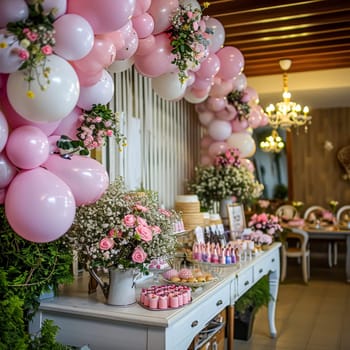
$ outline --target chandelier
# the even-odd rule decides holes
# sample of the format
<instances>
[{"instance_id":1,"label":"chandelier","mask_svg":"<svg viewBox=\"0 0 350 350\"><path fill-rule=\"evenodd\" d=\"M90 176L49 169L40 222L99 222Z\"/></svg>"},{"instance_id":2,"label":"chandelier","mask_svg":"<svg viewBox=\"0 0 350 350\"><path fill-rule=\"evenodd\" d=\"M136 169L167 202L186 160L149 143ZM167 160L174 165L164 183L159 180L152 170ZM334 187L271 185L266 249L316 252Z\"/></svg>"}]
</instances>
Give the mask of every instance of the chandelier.
<instances>
[{"instance_id":1,"label":"chandelier","mask_svg":"<svg viewBox=\"0 0 350 350\"><path fill-rule=\"evenodd\" d=\"M311 124L312 117L308 115L310 109L306 106L302 109L301 105L291 101L291 94L288 90L288 78L287 71L291 68L292 61L288 59L284 59L279 61L280 67L284 71L283 76L283 91L282 95L283 101L276 103L276 105L271 104L266 108L266 112L269 120L269 124L275 129L279 127L288 130L286 131L291 131L292 128L297 128L301 126L305 126L305 132L307 132L307 125Z\"/></svg>"},{"instance_id":2,"label":"chandelier","mask_svg":"<svg viewBox=\"0 0 350 350\"><path fill-rule=\"evenodd\" d=\"M278 133L274 128L271 135L266 137L265 140L260 142L260 148L265 152L269 152L278 153L283 149L285 145L282 138L281 138Z\"/></svg>"}]
</instances>

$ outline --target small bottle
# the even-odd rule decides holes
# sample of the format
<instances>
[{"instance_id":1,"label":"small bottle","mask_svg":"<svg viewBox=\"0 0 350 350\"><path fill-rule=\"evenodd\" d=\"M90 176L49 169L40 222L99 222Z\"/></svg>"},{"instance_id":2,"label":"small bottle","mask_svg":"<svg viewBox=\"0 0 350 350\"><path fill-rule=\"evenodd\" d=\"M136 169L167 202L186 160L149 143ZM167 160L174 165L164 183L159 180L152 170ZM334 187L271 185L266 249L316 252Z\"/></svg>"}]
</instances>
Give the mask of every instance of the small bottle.
<instances>
[{"instance_id":1,"label":"small bottle","mask_svg":"<svg viewBox=\"0 0 350 350\"><path fill-rule=\"evenodd\" d=\"M225 248L223 249L222 250L220 257L220 263L222 264L226 264L226 255Z\"/></svg>"},{"instance_id":2,"label":"small bottle","mask_svg":"<svg viewBox=\"0 0 350 350\"><path fill-rule=\"evenodd\" d=\"M214 263L219 263L219 258L217 252L217 251L215 248L211 257L211 262Z\"/></svg>"},{"instance_id":3,"label":"small bottle","mask_svg":"<svg viewBox=\"0 0 350 350\"><path fill-rule=\"evenodd\" d=\"M232 262L231 254L230 249L227 249L226 252L225 260L225 264L231 264Z\"/></svg>"},{"instance_id":4,"label":"small bottle","mask_svg":"<svg viewBox=\"0 0 350 350\"><path fill-rule=\"evenodd\" d=\"M237 262L237 258L235 253L235 249L233 247L231 250L231 263L235 264Z\"/></svg>"}]
</instances>

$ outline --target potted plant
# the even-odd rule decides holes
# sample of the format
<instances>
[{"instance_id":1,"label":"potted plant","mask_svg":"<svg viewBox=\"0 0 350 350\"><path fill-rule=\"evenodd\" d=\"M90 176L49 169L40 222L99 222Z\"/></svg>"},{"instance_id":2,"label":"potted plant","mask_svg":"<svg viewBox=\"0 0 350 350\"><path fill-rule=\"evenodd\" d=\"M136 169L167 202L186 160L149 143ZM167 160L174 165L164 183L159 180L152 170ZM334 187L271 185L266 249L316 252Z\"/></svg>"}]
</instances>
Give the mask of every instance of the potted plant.
<instances>
[{"instance_id":1,"label":"potted plant","mask_svg":"<svg viewBox=\"0 0 350 350\"><path fill-rule=\"evenodd\" d=\"M267 306L272 297L270 293L269 286L269 279L268 274L261 279L237 300L235 304L234 336L234 339L247 340L251 337L255 315L259 308L263 306Z\"/></svg>"}]
</instances>

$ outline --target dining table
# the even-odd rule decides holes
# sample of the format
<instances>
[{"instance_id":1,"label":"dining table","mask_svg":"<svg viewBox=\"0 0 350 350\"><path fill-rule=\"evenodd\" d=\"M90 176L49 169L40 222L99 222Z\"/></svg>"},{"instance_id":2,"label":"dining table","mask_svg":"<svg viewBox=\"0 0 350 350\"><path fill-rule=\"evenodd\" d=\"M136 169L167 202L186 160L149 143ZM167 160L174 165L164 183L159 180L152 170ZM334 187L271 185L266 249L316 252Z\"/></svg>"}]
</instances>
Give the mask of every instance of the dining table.
<instances>
[{"instance_id":1,"label":"dining table","mask_svg":"<svg viewBox=\"0 0 350 350\"><path fill-rule=\"evenodd\" d=\"M329 225L315 224L304 223L298 226L288 224L284 226L291 228L296 227L302 229L307 232L310 240L314 239L331 240L345 240L346 244L346 257L345 264L346 280L349 284L350 280L350 224L344 225L340 225L336 224L332 225L328 224Z\"/></svg>"}]
</instances>

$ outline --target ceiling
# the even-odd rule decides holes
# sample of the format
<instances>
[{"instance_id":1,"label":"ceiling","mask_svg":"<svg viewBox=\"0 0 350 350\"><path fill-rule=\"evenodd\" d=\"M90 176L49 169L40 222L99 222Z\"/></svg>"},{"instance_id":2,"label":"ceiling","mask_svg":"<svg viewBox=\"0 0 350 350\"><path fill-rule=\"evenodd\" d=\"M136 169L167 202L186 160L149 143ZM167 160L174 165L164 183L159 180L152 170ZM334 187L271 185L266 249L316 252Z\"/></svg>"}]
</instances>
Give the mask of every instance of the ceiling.
<instances>
[{"instance_id":1,"label":"ceiling","mask_svg":"<svg viewBox=\"0 0 350 350\"><path fill-rule=\"evenodd\" d=\"M306 102L300 101L313 107L328 107L329 103L341 106L350 106L350 0L308 0L304 1L290 0L212 0L204 13L219 20L225 28L225 46L233 46L239 49L243 54L245 61L244 73L248 79L248 84L257 90L261 100L280 96L282 89L282 71L279 65L279 60L287 58L292 60L292 65L288 72L289 78L289 86L294 98L305 98ZM337 84L331 81L336 75Z\"/></svg>"}]
</instances>

